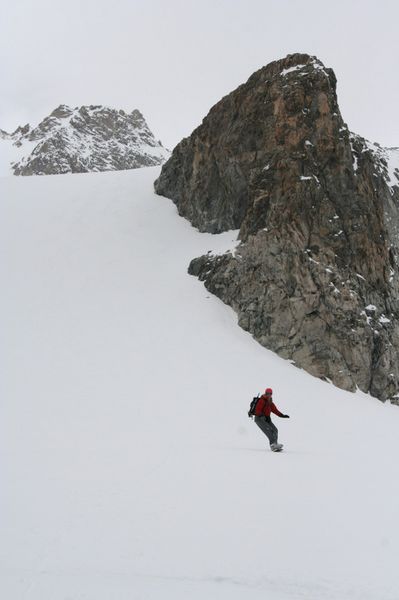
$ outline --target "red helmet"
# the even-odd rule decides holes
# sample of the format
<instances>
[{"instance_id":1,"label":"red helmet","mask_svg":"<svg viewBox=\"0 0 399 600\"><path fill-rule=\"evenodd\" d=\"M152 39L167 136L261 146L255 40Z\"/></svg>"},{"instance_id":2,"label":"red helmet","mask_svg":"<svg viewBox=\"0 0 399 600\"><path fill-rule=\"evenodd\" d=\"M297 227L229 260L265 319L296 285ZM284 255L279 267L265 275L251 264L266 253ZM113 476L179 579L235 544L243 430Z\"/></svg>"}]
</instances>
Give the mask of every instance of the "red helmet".
<instances>
[{"instance_id":1,"label":"red helmet","mask_svg":"<svg viewBox=\"0 0 399 600\"><path fill-rule=\"evenodd\" d=\"M265 394L269 394L272 395L273 391L271 388L266 388L265 393Z\"/></svg>"}]
</instances>

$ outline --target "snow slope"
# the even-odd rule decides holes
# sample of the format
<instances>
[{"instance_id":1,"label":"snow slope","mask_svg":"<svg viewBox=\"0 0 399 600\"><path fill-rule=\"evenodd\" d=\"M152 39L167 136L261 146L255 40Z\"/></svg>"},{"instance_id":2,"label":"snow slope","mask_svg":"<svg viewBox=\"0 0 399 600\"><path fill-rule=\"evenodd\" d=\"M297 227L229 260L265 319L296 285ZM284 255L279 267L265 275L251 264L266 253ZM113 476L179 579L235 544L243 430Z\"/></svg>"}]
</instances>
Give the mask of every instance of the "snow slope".
<instances>
[{"instance_id":1,"label":"snow slope","mask_svg":"<svg viewBox=\"0 0 399 600\"><path fill-rule=\"evenodd\" d=\"M173 204L151 192L159 167L132 171L38 178L4 178L0 180L2 362L0 418L0 461L1 475L0 596L6 600L220 600L398 600L397 561L399 543L397 458L399 450L399 409L361 394L349 394L317 380L267 351L236 325L236 315L185 272L190 259L208 250L220 251L234 245L234 232L218 235L200 234L178 215ZM250 398L266 386L274 387L278 407L292 416L288 421L275 418L286 452L271 454L260 430L245 416Z\"/></svg>"}]
</instances>

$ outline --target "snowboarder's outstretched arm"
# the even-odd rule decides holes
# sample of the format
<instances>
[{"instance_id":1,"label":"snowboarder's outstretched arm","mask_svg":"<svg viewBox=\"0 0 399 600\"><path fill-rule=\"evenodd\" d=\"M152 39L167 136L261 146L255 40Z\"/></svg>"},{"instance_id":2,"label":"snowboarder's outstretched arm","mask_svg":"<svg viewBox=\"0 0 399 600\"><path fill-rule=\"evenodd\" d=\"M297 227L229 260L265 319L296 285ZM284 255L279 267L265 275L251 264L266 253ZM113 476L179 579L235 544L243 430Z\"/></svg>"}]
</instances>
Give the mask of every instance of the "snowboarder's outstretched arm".
<instances>
[{"instance_id":1,"label":"snowboarder's outstretched arm","mask_svg":"<svg viewBox=\"0 0 399 600\"><path fill-rule=\"evenodd\" d=\"M280 412L274 403L272 403L271 406L271 411L278 416L282 418L289 418L289 415L284 414Z\"/></svg>"}]
</instances>

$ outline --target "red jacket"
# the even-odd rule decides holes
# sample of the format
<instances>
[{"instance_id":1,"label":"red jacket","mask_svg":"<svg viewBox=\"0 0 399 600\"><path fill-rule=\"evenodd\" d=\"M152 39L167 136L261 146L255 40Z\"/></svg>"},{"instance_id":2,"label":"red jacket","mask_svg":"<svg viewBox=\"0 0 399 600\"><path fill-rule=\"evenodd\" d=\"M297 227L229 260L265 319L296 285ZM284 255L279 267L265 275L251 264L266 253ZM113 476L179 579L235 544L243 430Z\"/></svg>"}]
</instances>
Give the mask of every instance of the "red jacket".
<instances>
[{"instance_id":1,"label":"red jacket","mask_svg":"<svg viewBox=\"0 0 399 600\"><path fill-rule=\"evenodd\" d=\"M263 416L270 417L271 412L272 412L280 417L283 417L283 413L280 412L272 401L268 401L265 395L262 395L257 403L255 411L255 416Z\"/></svg>"}]
</instances>

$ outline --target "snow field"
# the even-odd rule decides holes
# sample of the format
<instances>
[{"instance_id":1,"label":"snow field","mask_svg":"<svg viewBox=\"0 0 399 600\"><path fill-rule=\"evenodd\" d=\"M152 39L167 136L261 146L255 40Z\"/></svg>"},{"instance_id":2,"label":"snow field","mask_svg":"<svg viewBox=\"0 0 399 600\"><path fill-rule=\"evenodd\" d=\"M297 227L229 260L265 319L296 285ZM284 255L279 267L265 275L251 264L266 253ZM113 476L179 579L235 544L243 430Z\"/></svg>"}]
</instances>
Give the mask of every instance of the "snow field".
<instances>
[{"instance_id":1,"label":"snow field","mask_svg":"<svg viewBox=\"0 0 399 600\"><path fill-rule=\"evenodd\" d=\"M399 526L397 516L399 484L394 463L399 449L399 409L361 394L349 394L315 379L262 348L236 325L236 315L186 272L190 259L210 250L219 251L235 246L236 231L218 235L201 234L178 216L174 205L151 190L160 168L94 174L0 179L1 216L2 358L0 421L1 498L0 593L6 600L132 600L235 599L301 600L398 600L397 563ZM291 420L274 419L286 450L280 454L271 453L262 432L245 416L251 397L268 386L274 387L276 404Z\"/></svg>"}]
</instances>

